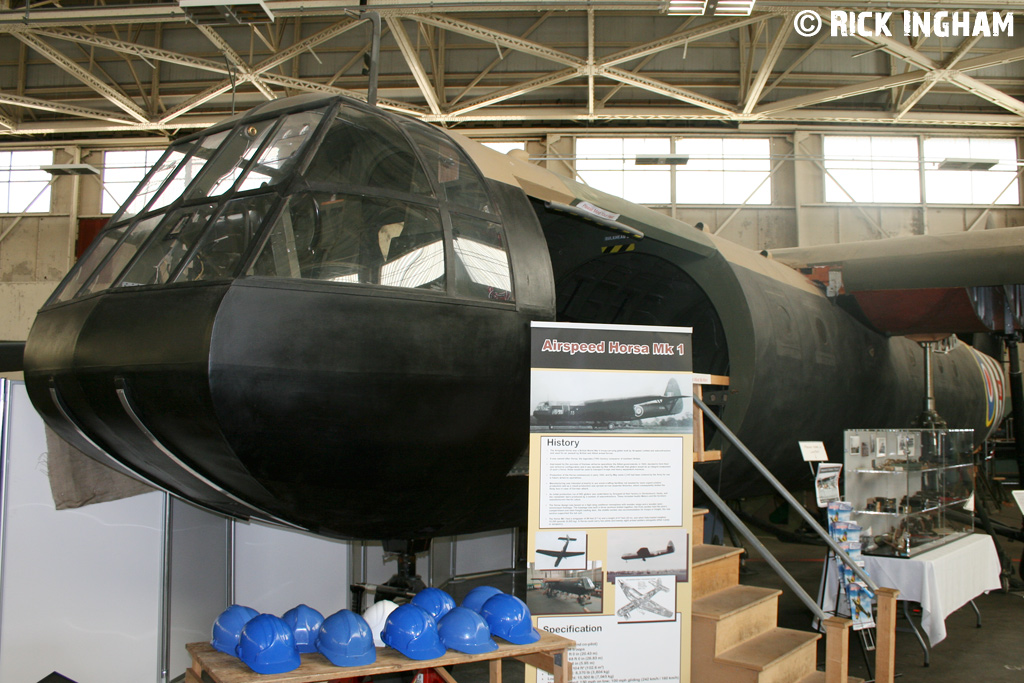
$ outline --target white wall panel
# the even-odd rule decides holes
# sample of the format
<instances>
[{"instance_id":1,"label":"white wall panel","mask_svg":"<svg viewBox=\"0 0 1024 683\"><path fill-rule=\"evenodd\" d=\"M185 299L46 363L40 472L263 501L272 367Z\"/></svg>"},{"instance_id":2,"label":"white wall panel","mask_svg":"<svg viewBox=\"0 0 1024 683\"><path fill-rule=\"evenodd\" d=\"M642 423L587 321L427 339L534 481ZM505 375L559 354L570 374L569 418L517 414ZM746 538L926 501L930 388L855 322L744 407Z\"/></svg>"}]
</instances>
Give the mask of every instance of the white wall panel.
<instances>
[{"instance_id":1,"label":"white wall panel","mask_svg":"<svg viewBox=\"0 0 1024 683\"><path fill-rule=\"evenodd\" d=\"M510 568L512 564L513 529L503 530L456 536L455 552L456 556L455 569L456 575L461 576Z\"/></svg>"},{"instance_id":2,"label":"white wall panel","mask_svg":"<svg viewBox=\"0 0 1024 683\"><path fill-rule=\"evenodd\" d=\"M164 493L152 493L71 510L55 511L46 474L46 443L42 421L30 404L23 383L11 383L9 418L4 437L9 463L4 481L5 494L4 547L0 601L0 681L35 682L55 670L80 683L140 683L159 680L158 639Z\"/></svg>"},{"instance_id":3,"label":"white wall panel","mask_svg":"<svg viewBox=\"0 0 1024 683\"><path fill-rule=\"evenodd\" d=\"M304 603L318 610L325 616L349 605L349 587L350 579L348 543L255 523L235 523L235 602L246 605L260 611L280 615L300 603Z\"/></svg>"},{"instance_id":4,"label":"white wall panel","mask_svg":"<svg viewBox=\"0 0 1024 683\"><path fill-rule=\"evenodd\" d=\"M180 500L172 499L171 519L170 594L169 678L172 679L182 674L191 662L184 646L189 643L210 640L213 622L229 603L230 578L228 574L229 560L228 530L231 523L227 518L204 511Z\"/></svg>"}]
</instances>

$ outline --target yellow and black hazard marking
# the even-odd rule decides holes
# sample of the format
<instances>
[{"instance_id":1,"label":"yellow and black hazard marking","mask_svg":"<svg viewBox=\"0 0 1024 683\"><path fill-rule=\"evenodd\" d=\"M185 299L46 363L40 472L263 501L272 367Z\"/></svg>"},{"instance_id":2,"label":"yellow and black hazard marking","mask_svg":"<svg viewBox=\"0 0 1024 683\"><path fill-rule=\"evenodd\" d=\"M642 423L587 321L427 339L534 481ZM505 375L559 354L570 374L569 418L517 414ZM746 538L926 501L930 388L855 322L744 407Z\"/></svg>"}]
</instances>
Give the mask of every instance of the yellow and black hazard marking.
<instances>
[{"instance_id":1,"label":"yellow and black hazard marking","mask_svg":"<svg viewBox=\"0 0 1024 683\"><path fill-rule=\"evenodd\" d=\"M601 248L602 253L610 254L612 253L629 252L634 250L636 245L632 243L628 244L622 244L611 246L606 246Z\"/></svg>"}]
</instances>

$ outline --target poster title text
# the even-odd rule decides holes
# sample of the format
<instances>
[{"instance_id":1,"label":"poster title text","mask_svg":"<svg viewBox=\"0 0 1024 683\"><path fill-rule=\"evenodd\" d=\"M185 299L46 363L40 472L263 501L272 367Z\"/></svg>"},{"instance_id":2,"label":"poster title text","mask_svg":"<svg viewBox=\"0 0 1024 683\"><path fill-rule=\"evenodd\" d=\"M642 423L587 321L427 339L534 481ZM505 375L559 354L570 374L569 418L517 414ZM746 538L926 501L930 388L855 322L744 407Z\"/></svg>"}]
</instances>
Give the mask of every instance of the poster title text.
<instances>
[{"instance_id":1,"label":"poster title text","mask_svg":"<svg viewBox=\"0 0 1024 683\"><path fill-rule=\"evenodd\" d=\"M544 340L541 351L548 353L559 353L572 355L581 354L599 354L657 356L685 356L685 345L681 343L674 345L661 342L656 342L649 344L626 343L618 341L584 342L564 342L550 338Z\"/></svg>"}]
</instances>

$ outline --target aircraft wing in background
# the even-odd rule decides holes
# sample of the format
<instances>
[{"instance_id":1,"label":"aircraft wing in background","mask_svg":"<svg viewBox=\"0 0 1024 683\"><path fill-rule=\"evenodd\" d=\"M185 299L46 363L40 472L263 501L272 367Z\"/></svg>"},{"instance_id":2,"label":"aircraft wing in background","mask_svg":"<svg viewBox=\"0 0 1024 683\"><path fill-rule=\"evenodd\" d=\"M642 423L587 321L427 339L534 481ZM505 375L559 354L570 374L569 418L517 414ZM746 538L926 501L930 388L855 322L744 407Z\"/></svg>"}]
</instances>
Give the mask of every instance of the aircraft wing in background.
<instances>
[{"instance_id":1,"label":"aircraft wing in background","mask_svg":"<svg viewBox=\"0 0 1024 683\"><path fill-rule=\"evenodd\" d=\"M919 235L881 240L773 250L768 253L771 258L803 272L826 287L830 297L881 332L900 335L960 332L1006 332L1024 329L1024 227L1009 228L939 235Z\"/></svg>"}]
</instances>

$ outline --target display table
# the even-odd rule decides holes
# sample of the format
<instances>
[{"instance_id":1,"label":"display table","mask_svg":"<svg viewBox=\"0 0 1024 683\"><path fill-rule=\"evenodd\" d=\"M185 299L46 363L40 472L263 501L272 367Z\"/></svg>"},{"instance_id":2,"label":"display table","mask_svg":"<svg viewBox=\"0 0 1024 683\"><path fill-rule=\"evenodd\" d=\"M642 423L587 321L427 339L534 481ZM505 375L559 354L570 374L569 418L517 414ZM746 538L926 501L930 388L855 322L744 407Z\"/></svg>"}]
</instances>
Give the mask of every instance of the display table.
<instances>
[{"instance_id":1,"label":"display table","mask_svg":"<svg viewBox=\"0 0 1024 683\"><path fill-rule=\"evenodd\" d=\"M576 643L572 640L540 630L541 640L529 645L516 645L500 640L498 651L479 655L469 655L449 650L443 657L424 661L412 660L390 648L377 648L377 662L371 665L356 667L336 667L319 653L303 654L301 666L289 673L258 675L238 659L214 649L210 644L203 642L185 645L193 663L186 672L185 683L294 683L317 683L382 674L433 669L448 683L456 683L443 667L472 662L490 661L490 683L501 683L501 659L513 658L553 674L554 683L570 683L571 670L566 651Z\"/></svg>"},{"instance_id":2,"label":"display table","mask_svg":"<svg viewBox=\"0 0 1024 683\"><path fill-rule=\"evenodd\" d=\"M1001 567L991 536L983 534L973 534L910 558L894 558L864 555L865 568L876 585L896 588L900 591L899 600L919 603L921 607L921 626L933 646L946 638L945 618L983 592L1001 589L1000 579Z\"/></svg>"},{"instance_id":3,"label":"display table","mask_svg":"<svg viewBox=\"0 0 1024 683\"><path fill-rule=\"evenodd\" d=\"M866 570L877 586L897 589L910 629L917 639L924 654L924 666L929 665L929 646L914 623L908 604L914 602L921 604L920 624L932 646L946 638L945 617L970 602L980 620L980 614L972 599L987 591L1000 589L1001 566L991 537L984 534L972 534L911 558L903 558L863 555ZM839 577L834 559L830 553L819 590L819 603L826 614L836 614Z\"/></svg>"}]
</instances>

